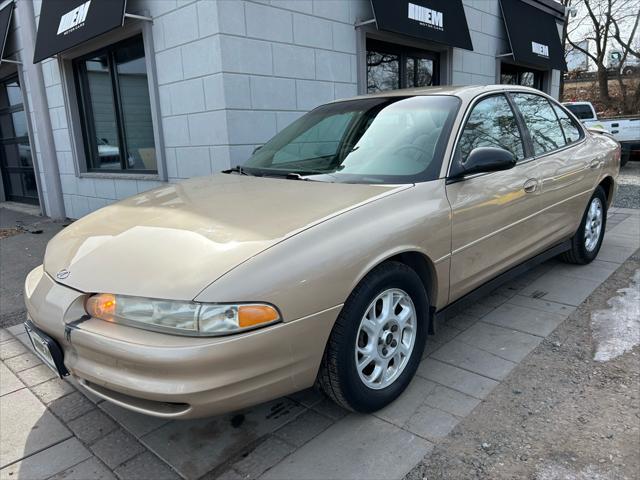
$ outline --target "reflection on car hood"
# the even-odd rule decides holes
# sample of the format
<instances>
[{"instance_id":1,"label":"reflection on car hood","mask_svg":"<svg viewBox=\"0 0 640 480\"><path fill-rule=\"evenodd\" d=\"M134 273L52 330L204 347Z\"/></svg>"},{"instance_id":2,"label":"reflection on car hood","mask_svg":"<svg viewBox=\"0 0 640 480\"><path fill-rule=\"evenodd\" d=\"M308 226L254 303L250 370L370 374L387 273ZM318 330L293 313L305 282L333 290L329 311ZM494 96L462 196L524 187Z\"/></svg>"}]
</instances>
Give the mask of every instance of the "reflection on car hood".
<instances>
[{"instance_id":1,"label":"reflection on car hood","mask_svg":"<svg viewBox=\"0 0 640 480\"><path fill-rule=\"evenodd\" d=\"M56 280L84 292L107 292L149 297L186 300L194 298L201 290L234 267L273 245L313 225L359 205L392 193L401 187L313 182L221 174L210 177L203 177L161 187L138 195L90 214L67 227L49 243L45 257L45 269L54 279L63 268L69 271L68 277Z\"/></svg>"}]
</instances>

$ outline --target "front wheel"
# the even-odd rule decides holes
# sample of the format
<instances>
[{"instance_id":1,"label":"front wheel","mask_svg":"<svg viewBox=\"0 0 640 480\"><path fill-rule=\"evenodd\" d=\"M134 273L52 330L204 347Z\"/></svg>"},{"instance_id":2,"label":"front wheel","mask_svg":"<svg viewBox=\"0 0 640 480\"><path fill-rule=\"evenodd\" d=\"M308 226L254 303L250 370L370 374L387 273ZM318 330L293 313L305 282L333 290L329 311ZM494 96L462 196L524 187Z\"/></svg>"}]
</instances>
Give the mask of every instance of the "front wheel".
<instances>
[{"instance_id":1,"label":"front wheel","mask_svg":"<svg viewBox=\"0 0 640 480\"><path fill-rule=\"evenodd\" d=\"M400 262L388 262L376 268L363 279L347 300L335 324L326 347L319 376L320 387L337 403L350 410L367 413L378 410L389 404L403 392L413 377L421 359L425 344L428 323L429 301L422 282L414 270Z\"/></svg>"},{"instance_id":2,"label":"front wheel","mask_svg":"<svg viewBox=\"0 0 640 480\"><path fill-rule=\"evenodd\" d=\"M590 200L584 213L580 226L571 241L571 249L560 256L566 263L581 264L587 264L595 259L600 249L604 236L606 225L607 210L605 193L602 187L598 186Z\"/></svg>"}]
</instances>

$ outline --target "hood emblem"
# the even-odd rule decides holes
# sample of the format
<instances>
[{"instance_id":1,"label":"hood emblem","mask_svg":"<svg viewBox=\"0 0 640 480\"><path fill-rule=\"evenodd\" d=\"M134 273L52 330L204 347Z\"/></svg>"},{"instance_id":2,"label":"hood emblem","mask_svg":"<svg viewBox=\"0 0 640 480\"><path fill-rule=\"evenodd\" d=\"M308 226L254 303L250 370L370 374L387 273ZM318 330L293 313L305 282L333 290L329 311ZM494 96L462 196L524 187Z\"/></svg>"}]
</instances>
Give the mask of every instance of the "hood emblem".
<instances>
[{"instance_id":1,"label":"hood emblem","mask_svg":"<svg viewBox=\"0 0 640 480\"><path fill-rule=\"evenodd\" d=\"M70 271L67 270L67 269L63 269L56 273L56 278L61 280L65 279L70 276Z\"/></svg>"}]
</instances>

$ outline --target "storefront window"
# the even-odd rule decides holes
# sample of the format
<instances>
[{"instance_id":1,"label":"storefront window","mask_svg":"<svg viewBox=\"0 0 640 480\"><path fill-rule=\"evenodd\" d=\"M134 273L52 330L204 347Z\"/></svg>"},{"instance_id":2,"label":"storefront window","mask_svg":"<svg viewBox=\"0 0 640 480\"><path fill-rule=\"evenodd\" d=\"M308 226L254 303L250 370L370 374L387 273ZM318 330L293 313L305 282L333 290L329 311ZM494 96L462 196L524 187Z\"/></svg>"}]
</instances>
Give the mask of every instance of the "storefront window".
<instances>
[{"instance_id":1,"label":"storefront window","mask_svg":"<svg viewBox=\"0 0 640 480\"><path fill-rule=\"evenodd\" d=\"M39 203L38 194L31 149L28 136L27 119L24 109L20 83L17 77L0 80L0 170L6 200L35 204Z\"/></svg>"},{"instance_id":2,"label":"storefront window","mask_svg":"<svg viewBox=\"0 0 640 480\"><path fill-rule=\"evenodd\" d=\"M367 40L367 92L372 93L403 88L431 86L438 84L437 74L438 54L432 52L424 51L372 40Z\"/></svg>"},{"instance_id":3,"label":"storefront window","mask_svg":"<svg viewBox=\"0 0 640 480\"><path fill-rule=\"evenodd\" d=\"M406 87L408 88L432 85L433 80L434 64L433 59L427 58L408 57L406 60L406 68L405 72L406 78Z\"/></svg>"},{"instance_id":4,"label":"storefront window","mask_svg":"<svg viewBox=\"0 0 640 480\"><path fill-rule=\"evenodd\" d=\"M374 51L367 51L367 91L370 93L401 88L400 85L400 77L399 73L400 67L400 56L395 54L390 54Z\"/></svg>"},{"instance_id":5,"label":"storefront window","mask_svg":"<svg viewBox=\"0 0 640 480\"><path fill-rule=\"evenodd\" d=\"M543 72L534 69L503 63L501 66L500 84L519 85L526 86L542 90L542 82Z\"/></svg>"},{"instance_id":6,"label":"storefront window","mask_svg":"<svg viewBox=\"0 0 640 480\"><path fill-rule=\"evenodd\" d=\"M83 130L88 163L87 168L91 171L126 171L138 173L157 172L157 165L143 41L141 36L135 37L74 61L74 69L80 97L79 101L83 118Z\"/></svg>"}]
</instances>

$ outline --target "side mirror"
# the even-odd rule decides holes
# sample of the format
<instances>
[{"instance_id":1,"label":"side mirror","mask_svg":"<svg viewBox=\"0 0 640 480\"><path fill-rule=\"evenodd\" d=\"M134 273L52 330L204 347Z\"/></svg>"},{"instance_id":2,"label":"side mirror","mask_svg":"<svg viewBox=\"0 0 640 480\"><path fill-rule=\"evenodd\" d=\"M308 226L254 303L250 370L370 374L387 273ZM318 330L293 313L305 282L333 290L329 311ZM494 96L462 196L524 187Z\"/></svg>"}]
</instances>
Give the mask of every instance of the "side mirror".
<instances>
[{"instance_id":1,"label":"side mirror","mask_svg":"<svg viewBox=\"0 0 640 480\"><path fill-rule=\"evenodd\" d=\"M512 169L516 164L516 160L512 153L502 148L490 147L479 147L472 150L465 163L460 165L460 169L459 176L481 173L498 171Z\"/></svg>"}]
</instances>

